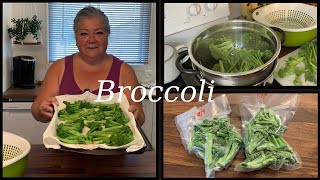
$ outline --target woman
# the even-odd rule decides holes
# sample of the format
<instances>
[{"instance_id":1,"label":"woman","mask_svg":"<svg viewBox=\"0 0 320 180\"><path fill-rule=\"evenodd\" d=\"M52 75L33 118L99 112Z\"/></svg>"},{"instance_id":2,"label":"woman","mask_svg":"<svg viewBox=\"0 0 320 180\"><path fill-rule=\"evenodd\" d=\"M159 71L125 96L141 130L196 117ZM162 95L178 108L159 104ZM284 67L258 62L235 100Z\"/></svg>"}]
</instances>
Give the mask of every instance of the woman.
<instances>
[{"instance_id":1,"label":"woman","mask_svg":"<svg viewBox=\"0 0 320 180\"><path fill-rule=\"evenodd\" d=\"M131 89L139 85L137 78L133 69L126 63L113 56L106 53L108 42L108 37L110 34L110 29L108 17L100 10L94 7L88 6L79 11L75 18L73 27L76 39L76 44L79 50L79 52L55 61L49 68L44 80L39 94L32 105L32 113L35 119L41 122L49 122L53 116L53 104L59 105L55 97L56 96L66 94L81 94L88 90L97 95L100 87L98 80L113 80L115 84L113 91L114 93L119 92L118 86L131 86ZM130 105L129 111L133 113L137 123L141 126L144 122L145 118L141 102L134 102L131 98L131 90L125 89L124 94L126 95ZM138 91L136 91L135 96L136 99L140 99L142 94ZM111 83L104 83L104 89L108 89ZM103 91L103 95L107 95L108 92Z\"/></svg>"}]
</instances>

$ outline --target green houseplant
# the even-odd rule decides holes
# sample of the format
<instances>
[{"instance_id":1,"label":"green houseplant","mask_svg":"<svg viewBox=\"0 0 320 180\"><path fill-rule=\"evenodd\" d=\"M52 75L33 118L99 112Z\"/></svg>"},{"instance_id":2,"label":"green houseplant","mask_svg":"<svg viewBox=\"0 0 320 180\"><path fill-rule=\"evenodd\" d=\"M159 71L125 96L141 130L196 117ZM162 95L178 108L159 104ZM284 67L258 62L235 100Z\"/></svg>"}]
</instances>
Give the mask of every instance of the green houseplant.
<instances>
[{"instance_id":1,"label":"green houseplant","mask_svg":"<svg viewBox=\"0 0 320 180\"><path fill-rule=\"evenodd\" d=\"M39 20L37 16L35 14L30 20L27 16L27 18L21 18L17 19L13 18L12 17L11 22L14 24L13 27L9 28L8 31L10 39L13 38L15 38L14 43L20 43L25 39L28 34L32 34L33 36L33 38L38 39L38 35L39 31L43 28L41 26L42 20Z\"/></svg>"}]
</instances>

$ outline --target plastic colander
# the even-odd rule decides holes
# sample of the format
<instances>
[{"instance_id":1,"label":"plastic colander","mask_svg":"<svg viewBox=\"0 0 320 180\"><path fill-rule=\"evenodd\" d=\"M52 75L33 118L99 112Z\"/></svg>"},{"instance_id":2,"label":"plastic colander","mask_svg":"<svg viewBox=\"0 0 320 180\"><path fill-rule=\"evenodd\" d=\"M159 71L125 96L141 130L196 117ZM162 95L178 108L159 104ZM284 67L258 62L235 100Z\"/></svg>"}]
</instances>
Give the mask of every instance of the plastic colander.
<instances>
[{"instance_id":1,"label":"plastic colander","mask_svg":"<svg viewBox=\"0 0 320 180\"><path fill-rule=\"evenodd\" d=\"M2 150L3 162L3 177L22 177L27 166L28 156L29 151L30 153L31 146L29 142L25 139L21 137L11 133L3 131L3 146Z\"/></svg>"},{"instance_id":2,"label":"plastic colander","mask_svg":"<svg viewBox=\"0 0 320 180\"><path fill-rule=\"evenodd\" d=\"M291 47L295 47L300 46L313 39L317 36L317 7L301 3L273 3L258 9L253 12L253 19L258 22L267 26L272 27L277 27L285 31L286 36L286 40L281 44L284 46Z\"/></svg>"}]
</instances>

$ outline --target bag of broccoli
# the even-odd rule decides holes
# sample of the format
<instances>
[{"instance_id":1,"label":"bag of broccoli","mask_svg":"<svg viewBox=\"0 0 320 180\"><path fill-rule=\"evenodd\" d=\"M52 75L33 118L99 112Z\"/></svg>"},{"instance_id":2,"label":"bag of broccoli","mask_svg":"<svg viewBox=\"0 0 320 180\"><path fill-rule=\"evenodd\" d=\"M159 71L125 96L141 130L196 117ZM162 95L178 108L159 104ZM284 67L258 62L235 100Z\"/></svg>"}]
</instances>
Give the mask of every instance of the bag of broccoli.
<instances>
[{"instance_id":1,"label":"bag of broccoli","mask_svg":"<svg viewBox=\"0 0 320 180\"><path fill-rule=\"evenodd\" d=\"M257 170L266 167L276 170L281 168L288 169L295 169L300 168L302 163L297 152L295 152L291 146L286 142L283 136L287 128L287 122L293 118L299 102L299 94L258 94L256 95L247 95L242 97L240 104L240 112L242 121L243 133L243 141L245 148L245 153L246 159L235 167L234 171L247 172Z\"/></svg>"},{"instance_id":2,"label":"bag of broccoli","mask_svg":"<svg viewBox=\"0 0 320 180\"><path fill-rule=\"evenodd\" d=\"M230 124L230 119L227 115L231 113L231 109L225 94L221 95L213 100L213 101L199 108L194 107L188 111L175 117L175 121L181 137L183 145L190 154L194 154L198 157L204 160L206 176L208 178L215 176L215 171L219 171L228 167L238 151L242 142L240 131Z\"/></svg>"}]
</instances>

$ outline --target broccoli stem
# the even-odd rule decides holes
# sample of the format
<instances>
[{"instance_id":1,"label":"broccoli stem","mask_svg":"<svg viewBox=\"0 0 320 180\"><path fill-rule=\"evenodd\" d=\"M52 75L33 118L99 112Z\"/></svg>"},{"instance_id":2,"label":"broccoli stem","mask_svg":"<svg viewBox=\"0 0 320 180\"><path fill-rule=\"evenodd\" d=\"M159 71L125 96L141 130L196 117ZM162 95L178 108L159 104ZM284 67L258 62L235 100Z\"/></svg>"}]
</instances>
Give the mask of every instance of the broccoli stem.
<instances>
[{"instance_id":1,"label":"broccoli stem","mask_svg":"<svg viewBox=\"0 0 320 180\"><path fill-rule=\"evenodd\" d=\"M205 145L204 147L205 157L204 161L205 165L209 165L212 163L212 148L213 138L213 134L211 133L206 133L205 136ZM209 166L205 166L207 167Z\"/></svg>"},{"instance_id":2,"label":"broccoli stem","mask_svg":"<svg viewBox=\"0 0 320 180\"><path fill-rule=\"evenodd\" d=\"M225 71L224 66L222 60L219 60L220 71L224 73Z\"/></svg>"}]
</instances>

